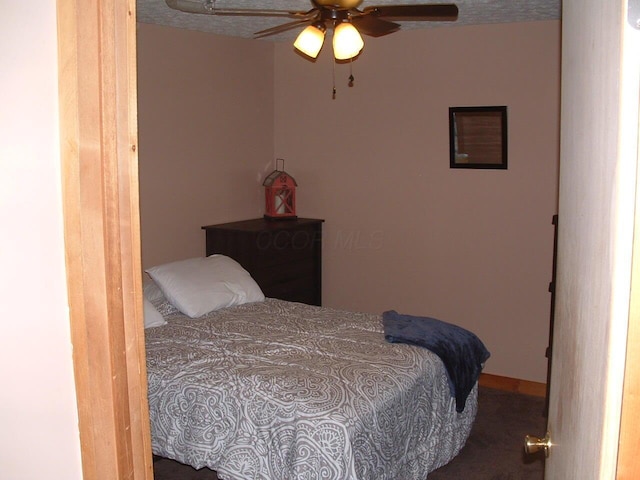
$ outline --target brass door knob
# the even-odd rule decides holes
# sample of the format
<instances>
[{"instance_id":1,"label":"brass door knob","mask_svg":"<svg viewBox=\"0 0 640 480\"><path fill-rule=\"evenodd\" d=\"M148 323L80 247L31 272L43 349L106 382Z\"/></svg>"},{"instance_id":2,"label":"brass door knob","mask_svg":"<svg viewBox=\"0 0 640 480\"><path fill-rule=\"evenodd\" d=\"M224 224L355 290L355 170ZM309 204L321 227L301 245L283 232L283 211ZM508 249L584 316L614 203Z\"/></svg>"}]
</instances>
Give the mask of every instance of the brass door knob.
<instances>
[{"instance_id":1,"label":"brass door knob","mask_svg":"<svg viewBox=\"0 0 640 480\"><path fill-rule=\"evenodd\" d=\"M528 435L525 438L524 449L527 454L532 454L542 450L544 451L545 457L549 457L549 449L552 444L550 438L549 432L547 432L544 438L539 438L534 436Z\"/></svg>"}]
</instances>

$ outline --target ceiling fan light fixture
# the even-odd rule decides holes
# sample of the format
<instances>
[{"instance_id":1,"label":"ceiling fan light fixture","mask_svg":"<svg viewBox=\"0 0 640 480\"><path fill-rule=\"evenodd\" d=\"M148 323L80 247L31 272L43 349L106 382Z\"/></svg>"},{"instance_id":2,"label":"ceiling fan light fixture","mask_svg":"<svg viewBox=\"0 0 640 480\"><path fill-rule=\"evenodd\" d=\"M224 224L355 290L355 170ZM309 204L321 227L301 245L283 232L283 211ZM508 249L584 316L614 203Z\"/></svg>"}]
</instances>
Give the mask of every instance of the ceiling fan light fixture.
<instances>
[{"instance_id":1,"label":"ceiling fan light fixture","mask_svg":"<svg viewBox=\"0 0 640 480\"><path fill-rule=\"evenodd\" d=\"M323 45L324 41L325 31L326 29L322 23L316 23L318 24L309 25L299 34L294 43L295 48L306 55L312 58L316 58L318 55Z\"/></svg>"},{"instance_id":2,"label":"ceiling fan light fixture","mask_svg":"<svg viewBox=\"0 0 640 480\"><path fill-rule=\"evenodd\" d=\"M335 27L333 38L333 43L334 57L338 60L346 60L354 57L358 55L364 46L364 42L358 30L349 22L342 22Z\"/></svg>"}]
</instances>

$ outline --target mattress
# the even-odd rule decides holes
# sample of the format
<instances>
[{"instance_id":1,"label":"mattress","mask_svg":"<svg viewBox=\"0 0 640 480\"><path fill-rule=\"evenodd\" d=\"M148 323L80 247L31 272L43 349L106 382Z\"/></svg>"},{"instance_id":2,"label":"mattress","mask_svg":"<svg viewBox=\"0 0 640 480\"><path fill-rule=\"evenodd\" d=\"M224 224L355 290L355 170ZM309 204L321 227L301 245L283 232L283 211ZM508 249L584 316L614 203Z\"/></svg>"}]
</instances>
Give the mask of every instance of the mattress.
<instances>
[{"instance_id":1,"label":"mattress","mask_svg":"<svg viewBox=\"0 0 640 480\"><path fill-rule=\"evenodd\" d=\"M271 299L219 310L198 319L187 318L176 311L164 312L168 325L146 329L148 388L153 453L199 468L213 468L222 480L290 480L294 479L425 480L427 473L451 461L467 440L477 411L477 385L472 391L463 412L457 414L442 361L427 349L403 344L392 344L385 342L380 315L357 313Z\"/></svg>"}]
</instances>

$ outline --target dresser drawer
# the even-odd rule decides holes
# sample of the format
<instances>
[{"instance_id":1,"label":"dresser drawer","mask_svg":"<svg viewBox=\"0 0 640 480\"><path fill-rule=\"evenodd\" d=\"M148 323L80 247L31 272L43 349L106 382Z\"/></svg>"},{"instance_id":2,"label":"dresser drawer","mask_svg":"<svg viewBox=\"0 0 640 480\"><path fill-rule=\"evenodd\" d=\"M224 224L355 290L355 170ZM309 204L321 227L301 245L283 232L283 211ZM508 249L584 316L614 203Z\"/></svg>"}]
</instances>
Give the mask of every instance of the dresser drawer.
<instances>
[{"instance_id":1,"label":"dresser drawer","mask_svg":"<svg viewBox=\"0 0 640 480\"><path fill-rule=\"evenodd\" d=\"M252 276L259 285L268 285L287 282L297 278L306 277L314 277L318 274L317 267L317 263L312 257L301 260L283 263L276 265L264 267L259 267L255 268Z\"/></svg>"},{"instance_id":2,"label":"dresser drawer","mask_svg":"<svg viewBox=\"0 0 640 480\"><path fill-rule=\"evenodd\" d=\"M267 298L272 298L285 299L288 301L299 302L314 305L320 305L321 301L318 297L319 293L315 286L315 281L313 277L293 279L286 282L278 283L267 286L263 292Z\"/></svg>"},{"instance_id":3,"label":"dresser drawer","mask_svg":"<svg viewBox=\"0 0 640 480\"><path fill-rule=\"evenodd\" d=\"M255 236L255 255L253 259L255 268L260 268L279 265L285 262L294 262L311 259L318 253L319 244L318 233L316 229L308 228L297 230L285 230L273 232L269 231L261 232Z\"/></svg>"}]
</instances>

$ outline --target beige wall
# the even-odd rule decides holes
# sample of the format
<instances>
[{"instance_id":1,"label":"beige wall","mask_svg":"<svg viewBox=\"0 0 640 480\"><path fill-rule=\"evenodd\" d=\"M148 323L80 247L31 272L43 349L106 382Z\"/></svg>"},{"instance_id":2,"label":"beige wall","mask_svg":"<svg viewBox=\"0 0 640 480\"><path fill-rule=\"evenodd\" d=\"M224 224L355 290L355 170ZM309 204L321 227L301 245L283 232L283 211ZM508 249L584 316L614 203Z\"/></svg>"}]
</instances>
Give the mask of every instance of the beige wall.
<instances>
[{"instance_id":1,"label":"beige wall","mask_svg":"<svg viewBox=\"0 0 640 480\"><path fill-rule=\"evenodd\" d=\"M294 54L289 43L271 44L147 26L139 27L139 72L143 262L147 264L202 253L204 241L199 225L260 216L262 212L261 179L272 169L274 157L286 158L286 168L298 181L298 214L325 219L324 305L374 312L392 309L418 315L432 315L476 331L493 353L485 372L536 381L545 381L553 233L551 218L556 211L559 129L560 22L530 23L406 31L378 39L366 38L365 52L353 65L355 87L347 88L349 65L336 65L337 99L331 100L332 72L328 47L314 64ZM448 152L448 106L507 105L509 109L509 169L505 171L450 170ZM240 112L261 111L248 128L243 122L219 123L220 114L236 116ZM226 135L211 141L203 131L207 125L223 129ZM264 75L263 81L233 75L247 70L255 76ZM231 183L220 181L220 172L235 171ZM183 136L177 136L171 126L183 125ZM258 96L257 85L266 87Z\"/></svg>"},{"instance_id":2,"label":"beige wall","mask_svg":"<svg viewBox=\"0 0 640 480\"><path fill-rule=\"evenodd\" d=\"M556 210L559 139L559 102L560 22L529 23L406 31L377 39L365 38L365 52L352 64L356 86L348 88L349 65L336 65L337 99L331 100L332 74L330 48L325 47L315 65L299 58L286 43L276 46L276 104L275 154L286 159L299 185L298 205L301 214L325 218L324 297L325 305L376 312L392 309L418 315L431 315L466 327L479 334L492 353L485 372L537 381L546 381L545 350L548 340L553 234L551 219ZM449 169L448 130L448 106L508 105L509 167L506 171Z\"/></svg>"},{"instance_id":3,"label":"beige wall","mask_svg":"<svg viewBox=\"0 0 640 480\"><path fill-rule=\"evenodd\" d=\"M256 217L262 214L262 173L265 168L273 169L273 44L265 42L258 42L150 25L138 24L138 95L142 259L144 267L192 256L204 255L204 233L200 227L209 224Z\"/></svg>"},{"instance_id":4,"label":"beige wall","mask_svg":"<svg viewBox=\"0 0 640 480\"><path fill-rule=\"evenodd\" d=\"M0 105L0 249L0 285L3 320L0 329L0 426L0 476L4 479L82 479L77 409L76 404L65 274L58 118L56 15L55 2L39 2L36 16L32 5L22 2L4 2L0 19Z\"/></svg>"}]
</instances>

